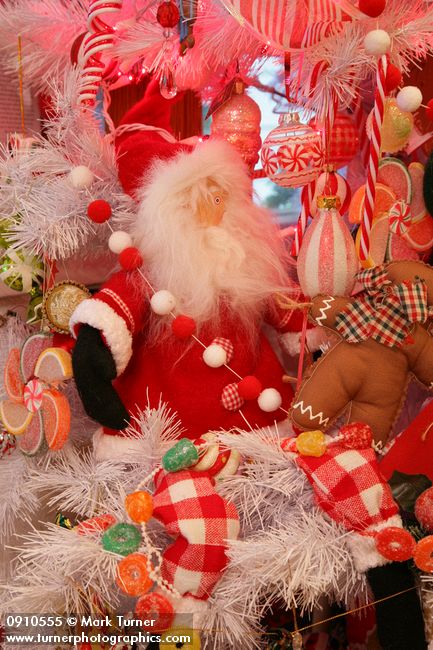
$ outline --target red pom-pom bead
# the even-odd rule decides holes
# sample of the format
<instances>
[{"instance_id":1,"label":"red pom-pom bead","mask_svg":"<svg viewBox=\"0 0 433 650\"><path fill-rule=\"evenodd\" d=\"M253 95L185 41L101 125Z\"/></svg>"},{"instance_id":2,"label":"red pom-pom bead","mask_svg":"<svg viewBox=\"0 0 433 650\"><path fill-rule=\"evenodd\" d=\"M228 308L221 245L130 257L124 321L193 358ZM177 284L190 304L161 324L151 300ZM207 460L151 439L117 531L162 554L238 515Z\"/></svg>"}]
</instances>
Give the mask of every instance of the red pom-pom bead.
<instances>
[{"instance_id":1,"label":"red pom-pom bead","mask_svg":"<svg viewBox=\"0 0 433 650\"><path fill-rule=\"evenodd\" d=\"M179 11L175 3L171 0L165 1L160 4L157 11L157 21L163 28L167 28L171 29L175 27L179 21L180 17Z\"/></svg>"},{"instance_id":2,"label":"red pom-pom bead","mask_svg":"<svg viewBox=\"0 0 433 650\"><path fill-rule=\"evenodd\" d=\"M373 436L372 431L369 425L362 423L352 423L342 427L340 432L343 437L343 445L350 449L363 449L371 447Z\"/></svg>"},{"instance_id":3,"label":"red pom-pom bead","mask_svg":"<svg viewBox=\"0 0 433 650\"><path fill-rule=\"evenodd\" d=\"M387 527L377 533L375 541L377 549L382 556L391 561L405 561L413 557L416 546L416 542L410 533L405 529L397 527Z\"/></svg>"},{"instance_id":4,"label":"red pom-pom bead","mask_svg":"<svg viewBox=\"0 0 433 650\"><path fill-rule=\"evenodd\" d=\"M254 376L245 376L238 384L238 391L239 395L242 399L249 400L247 401L257 399L262 391L262 385L260 381Z\"/></svg>"},{"instance_id":5,"label":"red pom-pom bead","mask_svg":"<svg viewBox=\"0 0 433 650\"><path fill-rule=\"evenodd\" d=\"M429 119L433 121L433 99L432 99L428 101L426 111L426 115L428 118Z\"/></svg>"},{"instance_id":6,"label":"red pom-pom bead","mask_svg":"<svg viewBox=\"0 0 433 650\"><path fill-rule=\"evenodd\" d=\"M177 338L182 339L186 339L193 335L196 329L196 324L193 318L183 315L178 315L172 322L171 326L172 332Z\"/></svg>"},{"instance_id":7,"label":"red pom-pom bead","mask_svg":"<svg viewBox=\"0 0 433 650\"><path fill-rule=\"evenodd\" d=\"M119 255L119 262L122 268L127 271L131 271L141 267L143 263L143 259L140 252L137 248L133 247L128 247L122 251Z\"/></svg>"},{"instance_id":8,"label":"red pom-pom bead","mask_svg":"<svg viewBox=\"0 0 433 650\"><path fill-rule=\"evenodd\" d=\"M387 68L385 83L385 88L387 94L391 92L401 85L402 81L402 73L400 69L395 65L390 63Z\"/></svg>"},{"instance_id":9,"label":"red pom-pom bead","mask_svg":"<svg viewBox=\"0 0 433 650\"><path fill-rule=\"evenodd\" d=\"M433 486L423 492L417 499L415 505L414 511L417 519L423 528L425 530L430 533L433 533Z\"/></svg>"},{"instance_id":10,"label":"red pom-pom bead","mask_svg":"<svg viewBox=\"0 0 433 650\"><path fill-rule=\"evenodd\" d=\"M110 204L106 201L102 199L97 199L89 204L87 209L87 213L90 220L96 223L103 223L111 217L112 211Z\"/></svg>"},{"instance_id":11,"label":"red pom-pom bead","mask_svg":"<svg viewBox=\"0 0 433 650\"><path fill-rule=\"evenodd\" d=\"M380 15L384 11L386 4L386 0L359 0L358 9L363 13L370 17L376 17Z\"/></svg>"},{"instance_id":12,"label":"red pom-pom bead","mask_svg":"<svg viewBox=\"0 0 433 650\"><path fill-rule=\"evenodd\" d=\"M170 601L161 594L157 592L153 592L140 597L136 603L135 612L140 620L144 621L148 621L152 619L155 621L152 626L152 631L157 632L168 629L171 625L174 619L174 609ZM149 629L144 625L143 625L144 629Z\"/></svg>"}]
</instances>

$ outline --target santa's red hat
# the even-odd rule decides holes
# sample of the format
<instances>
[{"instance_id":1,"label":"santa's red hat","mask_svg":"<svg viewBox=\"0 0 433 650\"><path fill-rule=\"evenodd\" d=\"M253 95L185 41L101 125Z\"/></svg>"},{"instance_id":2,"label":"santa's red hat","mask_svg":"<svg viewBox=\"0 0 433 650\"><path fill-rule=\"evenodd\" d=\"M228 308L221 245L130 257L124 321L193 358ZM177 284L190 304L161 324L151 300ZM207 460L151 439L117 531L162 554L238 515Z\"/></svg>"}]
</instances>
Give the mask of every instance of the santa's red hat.
<instances>
[{"instance_id":1,"label":"santa's red hat","mask_svg":"<svg viewBox=\"0 0 433 650\"><path fill-rule=\"evenodd\" d=\"M158 159L163 160L169 160L182 151L191 152L193 146L176 141L170 127L170 116L172 106L181 98L182 94L173 99L167 100L161 96L158 82L153 78L149 84L142 100L132 107L121 120L120 126L125 128L129 125L130 129L126 130L119 129L119 134L115 140L119 179L125 192L134 197L141 186L143 179L153 163ZM139 128L132 129L133 124L149 127L147 131Z\"/></svg>"}]
</instances>

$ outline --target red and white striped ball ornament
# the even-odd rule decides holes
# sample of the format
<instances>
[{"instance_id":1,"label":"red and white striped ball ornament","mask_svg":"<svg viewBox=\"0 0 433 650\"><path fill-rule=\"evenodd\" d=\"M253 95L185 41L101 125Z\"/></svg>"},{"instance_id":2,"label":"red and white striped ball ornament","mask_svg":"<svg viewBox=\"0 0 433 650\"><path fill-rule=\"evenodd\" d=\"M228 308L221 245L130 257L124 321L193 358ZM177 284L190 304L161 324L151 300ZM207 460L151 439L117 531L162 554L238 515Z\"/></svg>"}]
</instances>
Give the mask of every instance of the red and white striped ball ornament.
<instances>
[{"instance_id":1,"label":"red and white striped ball ornament","mask_svg":"<svg viewBox=\"0 0 433 650\"><path fill-rule=\"evenodd\" d=\"M329 152L326 157L325 162L330 165L335 169L339 169L349 164L359 151L359 140L357 128L353 118L347 113L341 112L336 114L329 137ZM324 139L324 126L318 124L315 120L310 120L309 125L314 129L321 132Z\"/></svg>"},{"instance_id":2,"label":"red and white striped ball ornament","mask_svg":"<svg viewBox=\"0 0 433 650\"><path fill-rule=\"evenodd\" d=\"M331 170L320 173L315 185L314 195L310 207L311 216L315 217L317 213L317 200L321 195L332 196L337 196L340 201L339 213L342 215L347 211L350 205L351 197L351 189L346 179L335 171ZM302 192L308 191L305 187Z\"/></svg>"},{"instance_id":3,"label":"red and white striped ball ornament","mask_svg":"<svg viewBox=\"0 0 433 650\"><path fill-rule=\"evenodd\" d=\"M355 276L359 264L354 243L349 230L338 211L338 197L321 196L318 200L318 214L306 230L299 253L297 264L299 283L304 294L311 297L321 294L344 296L350 295L355 282Z\"/></svg>"},{"instance_id":4,"label":"red and white striped ball ornament","mask_svg":"<svg viewBox=\"0 0 433 650\"><path fill-rule=\"evenodd\" d=\"M261 152L261 159L264 171L270 180L283 187L301 187L316 179L323 163L323 153L320 134L308 125L300 123L298 113L282 114L279 119L279 125L266 136Z\"/></svg>"}]
</instances>

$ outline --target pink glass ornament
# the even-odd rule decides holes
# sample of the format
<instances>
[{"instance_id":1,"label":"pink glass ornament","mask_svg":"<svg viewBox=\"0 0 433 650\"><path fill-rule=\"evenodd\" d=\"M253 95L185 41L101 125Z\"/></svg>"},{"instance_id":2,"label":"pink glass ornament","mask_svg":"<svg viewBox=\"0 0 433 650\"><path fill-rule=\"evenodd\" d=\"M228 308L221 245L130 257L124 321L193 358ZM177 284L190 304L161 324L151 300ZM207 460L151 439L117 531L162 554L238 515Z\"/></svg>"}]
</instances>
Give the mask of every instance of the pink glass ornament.
<instances>
[{"instance_id":1,"label":"pink glass ornament","mask_svg":"<svg viewBox=\"0 0 433 650\"><path fill-rule=\"evenodd\" d=\"M261 144L260 132L261 112L259 107L255 101L245 93L245 85L240 79L235 82L233 93L229 100L223 103L220 108L213 113L211 129L212 136L219 137L228 141L237 149L251 172L258 161Z\"/></svg>"},{"instance_id":2,"label":"pink glass ornament","mask_svg":"<svg viewBox=\"0 0 433 650\"><path fill-rule=\"evenodd\" d=\"M261 153L261 157L263 168L268 178L278 185L285 187L300 187L316 179L323 163L323 154L320 133L309 126L301 123L297 113L282 114L279 119L279 126L270 132L264 141Z\"/></svg>"},{"instance_id":3,"label":"pink glass ornament","mask_svg":"<svg viewBox=\"0 0 433 650\"><path fill-rule=\"evenodd\" d=\"M337 208L337 197L320 197L318 201L319 209L318 214L306 230L299 253L297 265L299 282L304 294L313 297L320 294L346 296L350 294L355 282L355 275L358 269L358 261L355 246L349 230L340 215Z\"/></svg>"},{"instance_id":4,"label":"pink glass ornament","mask_svg":"<svg viewBox=\"0 0 433 650\"><path fill-rule=\"evenodd\" d=\"M326 163L333 166L335 169L339 169L347 165L354 157L358 153L359 147L359 140L357 128L352 117L345 113L337 113L334 120L329 138L329 154L328 152ZM323 138L324 125L319 125L313 120L308 123L313 129L322 131Z\"/></svg>"}]
</instances>

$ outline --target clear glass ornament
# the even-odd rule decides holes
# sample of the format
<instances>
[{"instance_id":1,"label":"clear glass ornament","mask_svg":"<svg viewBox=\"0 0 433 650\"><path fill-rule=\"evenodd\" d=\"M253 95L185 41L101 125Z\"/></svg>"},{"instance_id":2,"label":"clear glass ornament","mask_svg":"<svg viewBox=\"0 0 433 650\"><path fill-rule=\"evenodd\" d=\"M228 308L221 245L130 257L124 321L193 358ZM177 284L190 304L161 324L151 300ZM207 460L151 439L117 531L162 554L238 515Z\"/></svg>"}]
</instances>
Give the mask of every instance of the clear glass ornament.
<instances>
[{"instance_id":1,"label":"clear glass ornament","mask_svg":"<svg viewBox=\"0 0 433 650\"><path fill-rule=\"evenodd\" d=\"M177 88L175 80L174 70L172 65L170 62L166 62L163 66L161 74L159 83L160 91L161 95L166 99L171 99L177 96Z\"/></svg>"}]
</instances>

